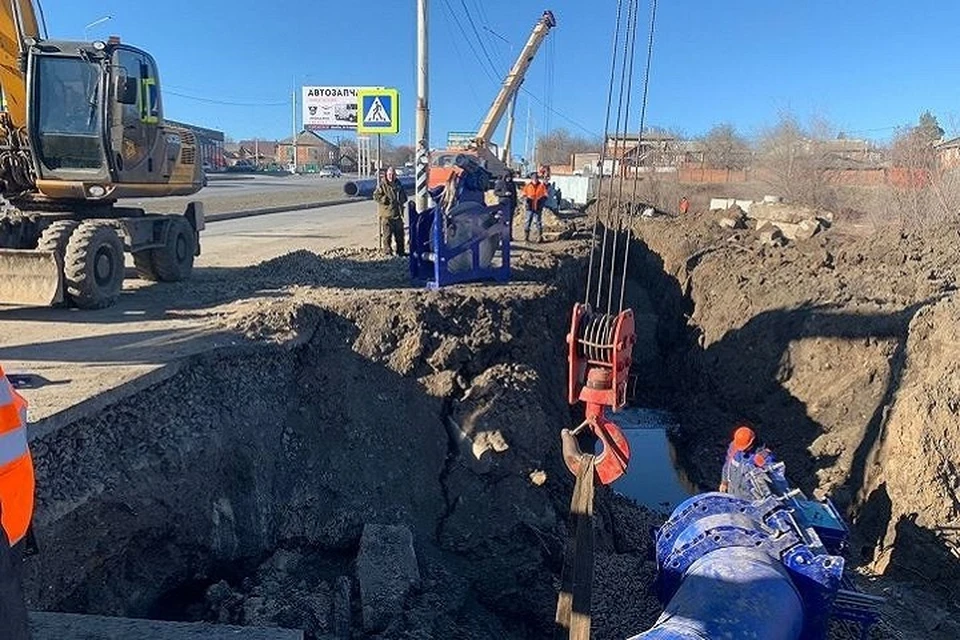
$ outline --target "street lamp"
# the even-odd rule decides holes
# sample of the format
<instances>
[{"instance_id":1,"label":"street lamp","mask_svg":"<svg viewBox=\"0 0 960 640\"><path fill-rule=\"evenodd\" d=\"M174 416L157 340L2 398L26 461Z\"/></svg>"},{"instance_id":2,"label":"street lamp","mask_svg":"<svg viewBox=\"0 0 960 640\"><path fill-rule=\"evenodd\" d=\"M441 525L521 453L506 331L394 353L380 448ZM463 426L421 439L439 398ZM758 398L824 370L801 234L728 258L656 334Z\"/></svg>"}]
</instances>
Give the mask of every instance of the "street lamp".
<instances>
[{"instance_id":1,"label":"street lamp","mask_svg":"<svg viewBox=\"0 0 960 640\"><path fill-rule=\"evenodd\" d=\"M84 27L84 41L89 41L88 33L90 29L94 27L104 23L112 19L112 16L108 15L101 18L90 23Z\"/></svg>"}]
</instances>

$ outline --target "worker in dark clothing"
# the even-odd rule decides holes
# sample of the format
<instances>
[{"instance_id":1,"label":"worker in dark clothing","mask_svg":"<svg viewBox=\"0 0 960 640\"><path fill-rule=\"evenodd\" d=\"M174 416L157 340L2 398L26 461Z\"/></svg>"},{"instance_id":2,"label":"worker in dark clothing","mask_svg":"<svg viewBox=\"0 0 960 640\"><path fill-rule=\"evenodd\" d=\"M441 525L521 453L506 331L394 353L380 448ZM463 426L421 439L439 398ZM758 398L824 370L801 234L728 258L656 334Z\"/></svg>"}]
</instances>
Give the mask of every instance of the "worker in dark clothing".
<instances>
[{"instance_id":1,"label":"worker in dark clothing","mask_svg":"<svg viewBox=\"0 0 960 640\"><path fill-rule=\"evenodd\" d=\"M722 472L722 476L719 491L731 494L741 498L749 500L753 499L744 483L747 471L753 468L761 468L774 462L773 453L766 447L757 445L756 434L749 426L741 425L734 432L733 439L728 448Z\"/></svg>"},{"instance_id":2,"label":"worker in dark clothing","mask_svg":"<svg viewBox=\"0 0 960 640\"><path fill-rule=\"evenodd\" d=\"M494 190L500 204L511 217L514 215L517 206L518 196L516 185L514 181L514 175L513 171L508 169L504 176L503 176L496 181Z\"/></svg>"},{"instance_id":3,"label":"worker in dark clothing","mask_svg":"<svg viewBox=\"0 0 960 640\"><path fill-rule=\"evenodd\" d=\"M516 211L518 200L518 195L516 185L514 181L514 172L508 169L504 176L500 177L495 184L494 191L498 199L502 215L506 216L505 222L511 241L512 239L512 221Z\"/></svg>"},{"instance_id":4,"label":"worker in dark clothing","mask_svg":"<svg viewBox=\"0 0 960 640\"><path fill-rule=\"evenodd\" d=\"M392 255L405 256L404 241L403 209L408 197L403 187L397 178L393 167L388 167L384 178L374 191L373 198L378 204L378 213L381 232L381 249L385 255ZM391 244L395 244L395 254L393 249Z\"/></svg>"}]
</instances>

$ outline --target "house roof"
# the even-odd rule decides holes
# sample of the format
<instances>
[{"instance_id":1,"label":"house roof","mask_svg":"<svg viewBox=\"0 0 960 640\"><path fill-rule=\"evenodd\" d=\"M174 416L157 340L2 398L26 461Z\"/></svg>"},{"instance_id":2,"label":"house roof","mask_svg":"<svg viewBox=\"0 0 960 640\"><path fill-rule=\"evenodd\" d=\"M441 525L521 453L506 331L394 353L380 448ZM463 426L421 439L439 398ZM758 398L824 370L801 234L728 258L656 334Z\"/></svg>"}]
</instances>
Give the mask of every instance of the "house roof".
<instances>
[{"instance_id":1,"label":"house roof","mask_svg":"<svg viewBox=\"0 0 960 640\"><path fill-rule=\"evenodd\" d=\"M939 150L952 149L956 148L960 148L960 137L955 137L955 138L943 140L937 143L936 143L935 147Z\"/></svg>"},{"instance_id":2,"label":"house roof","mask_svg":"<svg viewBox=\"0 0 960 640\"><path fill-rule=\"evenodd\" d=\"M302 130L298 135L296 140L297 146L337 147L337 144L329 141L322 137L314 131L306 130ZM291 145L291 137L286 137L278 144L287 145Z\"/></svg>"}]
</instances>

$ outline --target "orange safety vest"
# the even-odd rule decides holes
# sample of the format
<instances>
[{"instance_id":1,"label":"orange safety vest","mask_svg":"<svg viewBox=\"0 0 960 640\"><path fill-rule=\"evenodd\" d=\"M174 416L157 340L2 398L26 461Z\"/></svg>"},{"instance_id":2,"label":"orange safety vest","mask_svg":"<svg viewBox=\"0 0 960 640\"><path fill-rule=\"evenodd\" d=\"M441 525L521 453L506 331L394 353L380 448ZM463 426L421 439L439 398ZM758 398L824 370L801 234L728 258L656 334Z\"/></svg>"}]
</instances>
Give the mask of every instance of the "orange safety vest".
<instances>
[{"instance_id":1,"label":"orange safety vest","mask_svg":"<svg viewBox=\"0 0 960 640\"><path fill-rule=\"evenodd\" d=\"M11 546L16 544L25 537L33 516L35 485L34 469L28 445L26 426L27 401L15 391L0 366L0 522L5 530Z\"/></svg>"},{"instance_id":2,"label":"orange safety vest","mask_svg":"<svg viewBox=\"0 0 960 640\"><path fill-rule=\"evenodd\" d=\"M524 197L534 202L534 206L541 200L546 198L548 194L546 185L542 182L535 185L531 182L525 185L522 191Z\"/></svg>"}]
</instances>

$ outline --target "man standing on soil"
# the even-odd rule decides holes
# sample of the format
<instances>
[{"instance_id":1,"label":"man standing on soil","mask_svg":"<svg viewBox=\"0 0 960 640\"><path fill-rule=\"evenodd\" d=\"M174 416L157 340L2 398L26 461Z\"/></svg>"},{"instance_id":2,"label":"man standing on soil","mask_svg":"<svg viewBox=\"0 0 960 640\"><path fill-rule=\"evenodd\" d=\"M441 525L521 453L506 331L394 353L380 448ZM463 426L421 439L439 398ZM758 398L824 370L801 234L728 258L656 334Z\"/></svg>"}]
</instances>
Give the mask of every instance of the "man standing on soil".
<instances>
[{"instance_id":1,"label":"man standing on soil","mask_svg":"<svg viewBox=\"0 0 960 640\"><path fill-rule=\"evenodd\" d=\"M27 441L26 420L27 403L13 388L0 367L0 636L6 640L29 640L26 606L21 583L21 565L33 514L35 482L32 460Z\"/></svg>"},{"instance_id":2,"label":"man standing on soil","mask_svg":"<svg viewBox=\"0 0 960 640\"><path fill-rule=\"evenodd\" d=\"M764 446L757 445L755 432L749 426L741 425L735 430L732 441L728 447L727 453L722 472L722 479L718 491L732 494L736 497L748 500L754 499L744 485L747 473L750 469L762 467L773 462L772 452Z\"/></svg>"},{"instance_id":3,"label":"man standing on soil","mask_svg":"<svg viewBox=\"0 0 960 640\"><path fill-rule=\"evenodd\" d=\"M496 181L494 190L499 202L501 209L508 217L506 221L508 229L512 229L512 219L515 214L518 200L518 195L516 185L514 181L514 174L512 170L508 169L505 174Z\"/></svg>"},{"instance_id":4,"label":"man standing on soil","mask_svg":"<svg viewBox=\"0 0 960 640\"><path fill-rule=\"evenodd\" d=\"M531 223L536 220L539 244L543 242L542 211L547 195L547 190L545 185L541 182L538 174L534 173L531 180L523 189L523 194L526 204L525 241L529 243Z\"/></svg>"},{"instance_id":5,"label":"man standing on soil","mask_svg":"<svg viewBox=\"0 0 960 640\"><path fill-rule=\"evenodd\" d=\"M392 166L387 168L385 177L374 191L373 198L379 205L378 212L381 231L381 249L386 256L394 255L391 240L396 246L395 255L405 256L404 241L403 208L408 199L405 191L396 176L395 170Z\"/></svg>"}]
</instances>

